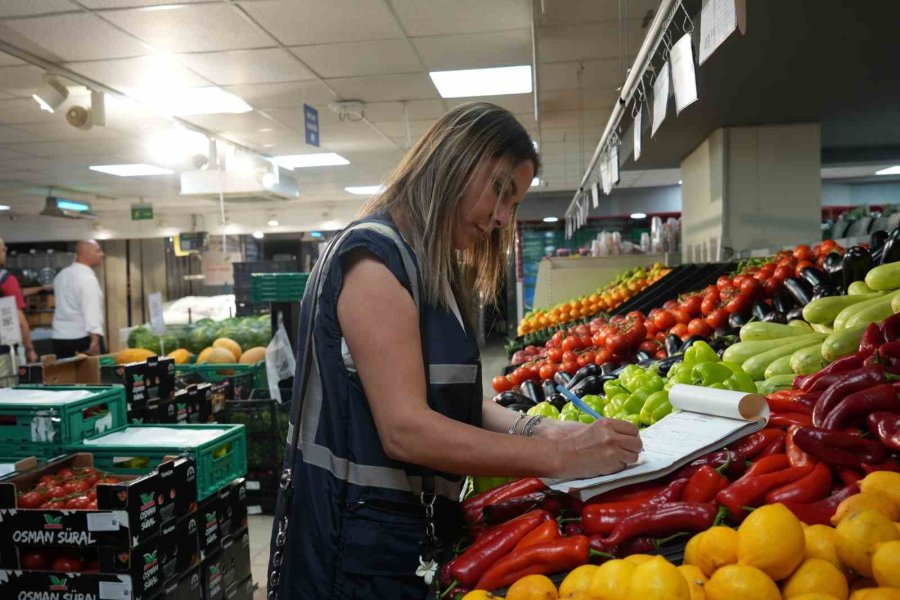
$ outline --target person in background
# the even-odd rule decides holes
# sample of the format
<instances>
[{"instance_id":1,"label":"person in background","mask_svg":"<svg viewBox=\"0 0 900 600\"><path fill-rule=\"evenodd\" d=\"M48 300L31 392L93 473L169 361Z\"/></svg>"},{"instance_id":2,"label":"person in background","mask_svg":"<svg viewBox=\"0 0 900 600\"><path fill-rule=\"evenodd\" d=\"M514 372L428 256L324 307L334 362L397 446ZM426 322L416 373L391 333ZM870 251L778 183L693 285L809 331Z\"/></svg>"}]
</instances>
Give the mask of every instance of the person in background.
<instances>
[{"instance_id":1,"label":"person in background","mask_svg":"<svg viewBox=\"0 0 900 600\"><path fill-rule=\"evenodd\" d=\"M95 356L106 351L103 338L104 330L104 304L103 293L93 268L101 266L104 254L99 244L94 240L83 240L76 245L76 258L73 264L59 272L53 282L56 306L52 326L52 340L56 358L68 358L79 352Z\"/></svg>"},{"instance_id":2,"label":"person in background","mask_svg":"<svg viewBox=\"0 0 900 600\"><path fill-rule=\"evenodd\" d=\"M26 357L29 362L34 362L38 360L31 338L29 325L24 312L24 297L19 283L16 277L8 272L5 268L7 256L7 248L4 242L0 237L0 297L11 296L15 298L23 346L26 352ZM8 360L9 350L8 346L0 346L0 355ZM8 364L0 364L0 372L6 373Z\"/></svg>"}]
</instances>

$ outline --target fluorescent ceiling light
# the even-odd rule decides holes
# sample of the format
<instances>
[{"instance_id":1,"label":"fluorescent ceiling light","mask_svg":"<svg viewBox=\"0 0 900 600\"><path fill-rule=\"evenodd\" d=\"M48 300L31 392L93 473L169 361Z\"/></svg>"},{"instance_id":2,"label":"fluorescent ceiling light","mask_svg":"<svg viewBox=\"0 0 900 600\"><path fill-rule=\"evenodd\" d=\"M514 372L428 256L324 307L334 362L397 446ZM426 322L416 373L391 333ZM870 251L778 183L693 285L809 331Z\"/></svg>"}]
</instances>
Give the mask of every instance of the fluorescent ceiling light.
<instances>
[{"instance_id":1,"label":"fluorescent ceiling light","mask_svg":"<svg viewBox=\"0 0 900 600\"><path fill-rule=\"evenodd\" d=\"M384 190L384 186L376 185L374 186L356 186L344 187L345 191L355 195L365 195L370 196L379 193Z\"/></svg>"},{"instance_id":2,"label":"fluorescent ceiling light","mask_svg":"<svg viewBox=\"0 0 900 600\"><path fill-rule=\"evenodd\" d=\"M644 213L638 212L634 213L633 212L630 216L631 219L637 219L635 220L644 219L648 216Z\"/></svg>"},{"instance_id":3,"label":"fluorescent ceiling light","mask_svg":"<svg viewBox=\"0 0 900 600\"><path fill-rule=\"evenodd\" d=\"M138 164L100 165L90 166L89 169L94 171L124 177L158 175L163 175L174 174L173 170L146 164L140 163Z\"/></svg>"},{"instance_id":4,"label":"fluorescent ceiling light","mask_svg":"<svg viewBox=\"0 0 900 600\"><path fill-rule=\"evenodd\" d=\"M896 175L900 174L900 165L898 165L876 171L875 175Z\"/></svg>"},{"instance_id":5,"label":"fluorescent ceiling light","mask_svg":"<svg viewBox=\"0 0 900 600\"><path fill-rule=\"evenodd\" d=\"M532 69L530 65L521 66L430 72L429 74L434 84L443 98L453 98L500 95L523 94L532 92Z\"/></svg>"},{"instance_id":6,"label":"fluorescent ceiling light","mask_svg":"<svg viewBox=\"0 0 900 600\"><path fill-rule=\"evenodd\" d=\"M10 210L11 207L8 205L0 205L0 211L6 211Z\"/></svg>"},{"instance_id":7,"label":"fluorescent ceiling light","mask_svg":"<svg viewBox=\"0 0 900 600\"><path fill-rule=\"evenodd\" d=\"M43 84L36 92L32 94L32 98L39 104L41 110L52 113L63 104L68 97L69 93L67 88L63 85L54 77L50 76L45 76Z\"/></svg>"},{"instance_id":8,"label":"fluorescent ceiling light","mask_svg":"<svg viewBox=\"0 0 900 600\"><path fill-rule=\"evenodd\" d=\"M264 237L264 233L261 231L256 231L252 233L252 237L256 239L261 239Z\"/></svg>"},{"instance_id":9,"label":"fluorescent ceiling light","mask_svg":"<svg viewBox=\"0 0 900 600\"><path fill-rule=\"evenodd\" d=\"M554 216L543 217L543 222L548 223L555 223L559 221L559 218Z\"/></svg>"},{"instance_id":10,"label":"fluorescent ceiling light","mask_svg":"<svg viewBox=\"0 0 900 600\"><path fill-rule=\"evenodd\" d=\"M326 166L338 166L350 164L348 160L341 156L335 153L324 153L293 155L277 156L273 158L273 162L278 165L287 169L317 167Z\"/></svg>"},{"instance_id":11,"label":"fluorescent ceiling light","mask_svg":"<svg viewBox=\"0 0 900 600\"><path fill-rule=\"evenodd\" d=\"M62 199L58 199L56 203L57 207L62 210L69 210L81 212L85 212L90 211L90 205L85 203Z\"/></svg>"},{"instance_id":12,"label":"fluorescent ceiling light","mask_svg":"<svg viewBox=\"0 0 900 600\"><path fill-rule=\"evenodd\" d=\"M321 232L317 231L311 231L310 233L310 237L315 238L319 238L323 237L323 234Z\"/></svg>"},{"instance_id":13,"label":"fluorescent ceiling light","mask_svg":"<svg viewBox=\"0 0 900 600\"><path fill-rule=\"evenodd\" d=\"M272 219L267 222L268 226L273 227L278 227L280 224L278 220L276 219Z\"/></svg>"},{"instance_id":14,"label":"fluorescent ceiling light","mask_svg":"<svg viewBox=\"0 0 900 600\"><path fill-rule=\"evenodd\" d=\"M252 107L239 97L218 87L202 87L149 94L144 98L156 106L165 113L176 116L234 113L243 113L252 111Z\"/></svg>"},{"instance_id":15,"label":"fluorescent ceiling light","mask_svg":"<svg viewBox=\"0 0 900 600\"><path fill-rule=\"evenodd\" d=\"M535 187L539 186L541 182L540 178L536 177L534 177L531 182L530 187Z\"/></svg>"},{"instance_id":16,"label":"fluorescent ceiling light","mask_svg":"<svg viewBox=\"0 0 900 600\"><path fill-rule=\"evenodd\" d=\"M682 185L683 181L682 183L682 180L678 180L678 185Z\"/></svg>"}]
</instances>

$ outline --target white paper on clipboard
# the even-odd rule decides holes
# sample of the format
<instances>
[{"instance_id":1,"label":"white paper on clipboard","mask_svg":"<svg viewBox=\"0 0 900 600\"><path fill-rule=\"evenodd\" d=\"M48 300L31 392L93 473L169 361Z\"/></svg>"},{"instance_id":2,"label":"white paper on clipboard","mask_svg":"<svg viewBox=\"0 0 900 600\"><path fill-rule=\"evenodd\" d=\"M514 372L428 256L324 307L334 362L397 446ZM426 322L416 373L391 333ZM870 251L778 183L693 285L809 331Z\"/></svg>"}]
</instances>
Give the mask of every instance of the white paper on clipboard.
<instances>
[{"instance_id":1,"label":"white paper on clipboard","mask_svg":"<svg viewBox=\"0 0 900 600\"><path fill-rule=\"evenodd\" d=\"M670 69L668 60L661 68L653 85L654 90L653 107L653 119L651 131L651 137L653 137L666 117L669 93L669 87Z\"/></svg>"}]
</instances>

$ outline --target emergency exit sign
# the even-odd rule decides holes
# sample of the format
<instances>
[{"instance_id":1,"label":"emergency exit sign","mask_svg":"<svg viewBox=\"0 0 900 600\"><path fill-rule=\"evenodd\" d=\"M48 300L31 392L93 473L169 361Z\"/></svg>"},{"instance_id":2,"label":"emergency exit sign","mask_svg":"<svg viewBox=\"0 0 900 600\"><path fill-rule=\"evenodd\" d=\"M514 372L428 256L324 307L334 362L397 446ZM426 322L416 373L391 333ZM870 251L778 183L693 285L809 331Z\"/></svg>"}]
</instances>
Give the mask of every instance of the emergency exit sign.
<instances>
[{"instance_id":1,"label":"emergency exit sign","mask_svg":"<svg viewBox=\"0 0 900 600\"><path fill-rule=\"evenodd\" d=\"M154 216L152 204L135 204L131 206L131 220L135 221L142 220L152 220Z\"/></svg>"}]
</instances>

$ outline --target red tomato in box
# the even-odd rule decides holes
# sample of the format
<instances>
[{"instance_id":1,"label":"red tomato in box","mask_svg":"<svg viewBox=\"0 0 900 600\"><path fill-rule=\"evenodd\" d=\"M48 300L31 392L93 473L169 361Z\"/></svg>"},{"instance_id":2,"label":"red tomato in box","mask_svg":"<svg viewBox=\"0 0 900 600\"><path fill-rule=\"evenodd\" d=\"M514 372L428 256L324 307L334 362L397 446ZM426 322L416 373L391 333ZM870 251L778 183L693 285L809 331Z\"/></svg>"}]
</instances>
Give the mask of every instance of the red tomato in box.
<instances>
[{"instance_id":1,"label":"red tomato in box","mask_svg":"<svg viewBox=\"0 0 900 600\"><path fill-rule=\"evenodd\" d=\"M557 363L561 362L562 358L563 352L560 348L550 348L547 352L547 358L552 362Z\"/></svg>"},{"instance_id":2,"label":"red tomato in box","mask_svg":"<svg viewBox=\"0 0 900 600\"><path fill-rule=\"evenodd\" d=\"M42 552L38 551L32 551L21 554L20 559L20 565L22 569L29 570L45 570L49 567L46 555Z\"/></svg>"},{"instance_id":3,"label":"red tomato in box","mask_svg":"<svg viewBox=\"0 0 900 600\"><path fill-rule=\"evenodd\" d=\"M544 364L540 369L540 379L545 380L552 379L555 374L558 370L558 365L550 363L552 364Z\"/></svg>"},{"instance_id":4,"label":"red tomato in box","mask_svg":"<svg viewBox=\"0 0 900 600\"><path fill-rule=\"evenodd\" d=\"M703 299L700 295L693 295L683 299L682 308L692 316L700 316Z\"/></svg>"},{"instance_id":5,"label":"red tomato in box","mask_svg":"<svg viewBox=\"0 0 900 600\"><path fill-rule=\"evenodd\" d=\"M77 558L65 556L60 556L54 560L52 567L52 571L69 572L80 572L82 569L82 562Z\"/></svg>"},{"instance_id":6,"label":"red tomato in box","mask_svg":"<svg viewBox=\"0 0 900 600\"><path fill-rule=\"evenodd\" d=\"M729 314L725 309L717 309L708 315L706 319L707 323L715 330L726 326Z\"/></svg>"},{"instance_id":7,"label":"red tomato in box","mask_svg":"<svg viewBox=\"0 0 900 600\"><path fill-rule=\"evenodd\" d=\"M654 317L654 323L660 331L666 331L676 324L676 319L672 312L668 310L664 310L657 313Z\"/></svg>"}]
</instances>

